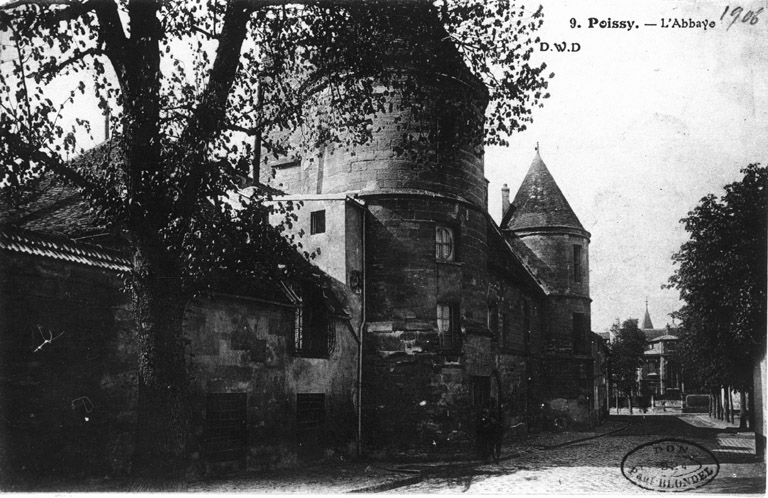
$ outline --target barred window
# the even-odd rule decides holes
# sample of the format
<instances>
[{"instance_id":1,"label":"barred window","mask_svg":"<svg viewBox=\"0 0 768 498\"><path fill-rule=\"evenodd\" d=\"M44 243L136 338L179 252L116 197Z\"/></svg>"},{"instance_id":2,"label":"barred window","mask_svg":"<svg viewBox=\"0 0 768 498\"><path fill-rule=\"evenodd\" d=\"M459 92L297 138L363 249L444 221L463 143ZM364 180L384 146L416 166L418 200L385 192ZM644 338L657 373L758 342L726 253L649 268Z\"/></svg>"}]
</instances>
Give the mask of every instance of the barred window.
<instances>
[{"instance_id":1,"label":"barred window","mask_svg":"<svg viewBox=\"0 0 768 498\"><path fill-rule=\"evenodd\" d=\"M312 284L301 285L301 293L295 292L299 300L294 317L294 352L297 356L317 358L328 358L335 347L335 319L326 306L322 288Z\"/></svg>"}]
</instances>

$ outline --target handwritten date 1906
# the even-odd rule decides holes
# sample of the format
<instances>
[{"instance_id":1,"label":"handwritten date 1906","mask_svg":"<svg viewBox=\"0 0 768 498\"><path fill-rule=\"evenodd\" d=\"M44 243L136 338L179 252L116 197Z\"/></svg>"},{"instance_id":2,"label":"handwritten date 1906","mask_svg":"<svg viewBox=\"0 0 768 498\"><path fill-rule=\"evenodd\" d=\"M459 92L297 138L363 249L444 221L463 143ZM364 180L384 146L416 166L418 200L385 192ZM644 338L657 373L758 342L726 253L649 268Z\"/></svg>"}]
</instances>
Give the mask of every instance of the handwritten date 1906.
<instances>
[{"instance_id":1,"label":"handwritten date 1906","mask_svg":"<svg viewBox=\"0 0 768 498\"><path fill-rule=\"evenodd\" d=\"M731 20L727 27L728 31L738 21L745 24L756 25L759 21L759 15L765 10L762 7L755 11L750 10L746 11L740 6L733 8L730 6L726 6L721 16L721 21L725 19L727 15L730 16Z\"/></svg>"}]
</instances>

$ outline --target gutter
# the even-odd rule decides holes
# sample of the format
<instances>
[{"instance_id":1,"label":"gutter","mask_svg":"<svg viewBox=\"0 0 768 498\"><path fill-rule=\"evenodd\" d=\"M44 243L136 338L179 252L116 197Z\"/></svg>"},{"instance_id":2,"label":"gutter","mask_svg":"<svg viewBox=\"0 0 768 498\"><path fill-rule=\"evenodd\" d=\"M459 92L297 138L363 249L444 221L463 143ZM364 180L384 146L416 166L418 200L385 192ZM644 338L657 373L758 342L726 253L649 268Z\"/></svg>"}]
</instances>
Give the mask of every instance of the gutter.
<instances>
[{"instance_id":1,"label":"gutter","mask_svg":"<svg viewBox=\"0 0 768 498\"><path fill-rule=\"evenodd\" d=\"M361 238L362 280L361 311L361 316L358 334L358 410L357 430L358 444L357 450L358 457L362 457L362 381L363 359L363 336L366 325L366 291L367 279L366 270L367 266L366 261L366 239L365 234L367 209L361 209Z\"/></svg>"}]
</instances>

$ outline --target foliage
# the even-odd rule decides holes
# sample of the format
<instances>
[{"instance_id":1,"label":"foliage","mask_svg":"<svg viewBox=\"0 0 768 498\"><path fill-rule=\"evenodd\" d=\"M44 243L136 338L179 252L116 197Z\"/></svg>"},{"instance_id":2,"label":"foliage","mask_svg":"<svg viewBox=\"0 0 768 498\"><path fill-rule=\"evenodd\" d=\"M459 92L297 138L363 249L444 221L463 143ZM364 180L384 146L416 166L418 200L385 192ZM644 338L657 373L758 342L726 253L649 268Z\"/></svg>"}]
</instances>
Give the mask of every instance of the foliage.
<instances>
[{"instance_id":1,"label":"foliage","mask_svg":"<svg viewBox=\"0 0 768 498\"><path fill-rule=\"evenodd\" d=\"M331 0L209 0L173 1L129 0L11 0L0 7L3 69L0 73L0 160L3 165L0 182L7 197L18 202L44 175L53 175L79 189L104 222L122 232L134 258L131 279L140 350L138 427L134 470L182 475L188 427L182 317L187 298L207 288L214 274L224 269L246 276L279 276L296 267L284 235L296 217L292 206L269 202L269 192L259 188L233 202L231 194L253 167L270 156L286 156L330 142L352 148L371 139L371 117L387 111L387 100L394 91L418 115L422 75L433 78L444 71L445 50L436 56L430 43L453 47L464 60L460 66L487 88L488 118L484 142L498 145L531 120L531 110L547 97L544 66L530 66L534 32L542 23L541 9L531 13L507 0L446 0L442 3L389 1L336 2ZM116 137L87 155L78 144L78 132L91 130L91 124L78 108L86 94L96 98L102 111L110 110ZM270 214L284 219L276 225L265 221ZM285 138L297 134L304 139L298 145Z\"/></svg>"},{"instance_id":2,"label":"foliage","mask_svg":"<svg viewBox=\"0 0 768 498\"><path fill-rule=\"evenodd\" d=\"M752 164L742 170L743 178L725 187L725 194L719 197L709 193L681 222L691 237L672 258L678 268L669 280L669 287L678 289L684 305L674 316L682 321L683 328L680 350L684 369L704 386L731 385L738 389L747 389L751 384L753 355L764 351L766 330L766 266L768 214L768 169Z\"/></svg>"},{"instance_id":3,"label":"foliage","mask_svg":"<svg viewBox=\"0 0 768 498\"><path fill-rule=\"evenodd\" d=\"M613 379L616 386L628 396L637 392L638 382L638 369L642 364L642 360L646 345L646 339L644 333L639 329L637 319L627 319L619 325L618 320L611 328L612 336L616 338L610 345L610 353Z\"/></svg>"}]
</instances>

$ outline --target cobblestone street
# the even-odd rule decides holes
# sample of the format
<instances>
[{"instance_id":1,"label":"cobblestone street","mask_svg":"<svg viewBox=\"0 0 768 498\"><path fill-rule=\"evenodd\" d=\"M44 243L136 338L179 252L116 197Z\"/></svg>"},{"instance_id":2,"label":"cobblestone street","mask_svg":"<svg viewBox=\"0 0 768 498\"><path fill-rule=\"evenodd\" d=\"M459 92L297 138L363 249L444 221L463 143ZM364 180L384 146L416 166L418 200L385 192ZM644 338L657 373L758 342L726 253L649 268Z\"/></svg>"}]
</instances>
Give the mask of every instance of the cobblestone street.
<instances>
[{"instance_id":1,"label":"cobblestone street","mask_svg":"<svg viewBox=\"0 0 768 498\"><path fill-rule=\"evenodd\" d=\"M754 461L754 433L738 433L733 426L710 418L706 415L665 415L612 416L610 421L592 432L547 433L506 440L500 465L476 462L399 465L392 463L343 463L316 466L298 470L246 475L196 483L190 486L189 492L307 493L384 492L402 494L426 493L521 494L650 493L628 481L621 473L622 459L632 450L646 443L666 438L676 438L699 444L712 452L720 463L719 473L712 483L692 491L708 493L765 493L765 464Z\"/></svg>"},{"instance_id":2,"label":"cobblestone street","mask_svg":"<svg viewBox=\"0 0 768 498\"><path fill-rule=\"evenodd\" d=\"M727 432L725 428L710 421L706 415L658 416L613 417L611 424L624 424L626 428L604 436L561 446L557 439L566 436L560 434L543 436L517 446L518 455L495 465L487 465L477 468L475 475L457 476L444 475L426 478L421 482L394 490L399 493L450 493L465 492L482 494L595 493L645 493L649 492L631 483L621 474L621 462L625 455L642 444L669 437L681 438L701 445L713 452L720 462L720 472L712 483L695 491L709 493L765 493L765 465L756 463L751 455L754 449L753 435ZM515 443L511 442L506 448L510 452Z\"/></svg>"}]
</instances>

